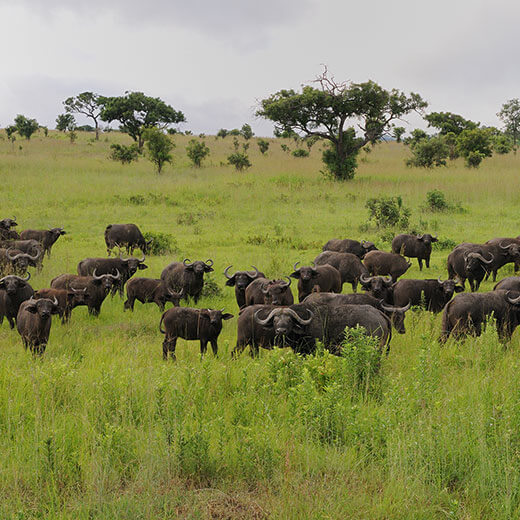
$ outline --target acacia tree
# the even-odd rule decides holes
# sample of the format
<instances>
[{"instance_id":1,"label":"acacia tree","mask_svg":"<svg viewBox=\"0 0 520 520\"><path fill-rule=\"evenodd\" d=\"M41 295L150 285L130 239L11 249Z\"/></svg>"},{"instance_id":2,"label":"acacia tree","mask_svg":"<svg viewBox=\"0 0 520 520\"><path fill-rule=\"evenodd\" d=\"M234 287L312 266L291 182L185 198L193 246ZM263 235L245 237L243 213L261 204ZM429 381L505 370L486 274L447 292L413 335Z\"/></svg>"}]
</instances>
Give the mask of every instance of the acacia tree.
<instances>
[{"instance_id":1,"label":"acacia tree","mask_svg":"<svg viewBox=\"0 0 520 520\"><path fill-rule=\"evenodd\" d=\"M103 121L110 122L115 120L121 122L120 130L129 134L138 144L139 150L143 149L144 139L143 133L146 129L153 128L166 129L169 125L180 123L186 121L184 114L180 111L175 110L159 98L155 98L144 95L142 92L127 92L124 96L116 97L99 97L99 101L103 106L100 116Z\"/></svg>"},{"instance_id":2,"label":"acacia tree","mask_svg":"<svg viewBox=\"0 0 520 520\"><path fill-rule=\"evenodd\" d=\"M449 112L432 112L432 113L425 115L424 118L428 123L428 127L433 127L438 129L440 135L446 135L451 132L457 136L465 130L474 130L480 125L470 120L467 120L460 115Z\"/></svg>"},{"instance_id":3,"label":"acacia tree","mask_svg":"<svg viewBox=\"0 0 520 520\"><path fill-rule=\"evenodd\" d=\"M96 140L99 140L99 125L98 120L99 120L102 107L100 101L100 96L92 92L83 92L76 96L67 98L63 103L66 112L70 114L75 113L82 114L93 120L95 128L95 136Z\"/></svg>"},{"instance_id":4,"label":"acacia tree","mask_svg":"<svg viewBox=\"0 0 520 520\"><path fill-rule=\"evenodd\" d=\"M394 127L392 131L392 134L394 138L395 138L397 143L401 143L402 139L402 135L405 133L406 129L403 127Z\"/></svg>"},{"instance_id":5,"label":"acacia tree","mask_svg":"<svg viewBox=\"0 0 520 520\"><path fill-rule=\"evenodd\" d=\"M19 114L14 121L16 130L20 136L24 137L28 140L30 140L31 136L39 129L39 125L36 119L31 119Z\"/></svg>"},{"instance_id":6,"label":"acacia tree","mask_svg":"<svg viewBox=\"0 0 520 520\"><path fill-rule=\"evenodd\" d=\"M513 150L516 155L518 137L520 130L520 102L517 97L503 104L501 111L496 114L504 124L506 133L510 134L513 142Z\"/></svg>"},{"instance_id":7,"label":"acacia tree","mask_svg":"<svg viewBox=\"0 0 520 520\"><path fill-rule=\"evenodd\" d=\"M418 94L412 93L408 96L396 89L388 91L372 81L361 83L339 83L329 76L326 67L324 71L313 83L317 86L305 85L299 93L292 90L282 90L261 101L257 114L274 122L276 132L296 132L305 136L316 136L330 141L330 147L323 152L323 160L329 173L336 179L341 180L352 179L357 165L357 155L364 146L376 143L391 130L392 123L411 111L420 111L428 105ZM362 135L357 135L355 125Z\"/></svg>"},{"instance_id":8,"label":"acacia tree","mask_svg":"<svg viewBox=\"0 0 520 520\"><path fill-rule=\"evenodd\" d=\"M56 130L63 132L75 130L76 126L76 122L74 116L69 113L64 114L57 115L56 122Z\"/></svg>"}]
</instances>

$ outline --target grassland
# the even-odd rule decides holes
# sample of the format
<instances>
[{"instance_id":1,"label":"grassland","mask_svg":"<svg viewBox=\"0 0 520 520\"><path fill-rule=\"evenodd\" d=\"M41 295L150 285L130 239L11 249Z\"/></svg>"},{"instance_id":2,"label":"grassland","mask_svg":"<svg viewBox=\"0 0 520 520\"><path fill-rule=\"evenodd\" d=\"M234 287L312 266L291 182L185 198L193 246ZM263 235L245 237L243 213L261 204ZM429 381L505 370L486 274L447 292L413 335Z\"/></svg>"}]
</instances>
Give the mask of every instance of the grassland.
<instances>
[{"instance_id":1,"label":"grassland","mask_svg":"<svg viewBox=\"0 0 520 520\"><path fill-rule=\"evenodd\" d=\"M304 360L285 350L263 351L259 359L229 359L236 335L236 318L226 323L220 339L220 357L200 360L197 343L178 340L176 364L162 362L158 308L137 303L135 313L124 313L121 299L106 300L99 319L88 317L85 308L75 310L70 325L54 324L44 359L35 361L23 350L20 339L4 322L0 329L0 519L160 519L183 518L369 519L408 518L510 519L520 517L520 348L518 331L509 346L500 345L491 327L481 338L438 346L440 318L425 312L408 313L406 335L394 335L391 352L379 371L360 385L351 360L321 354ZM517 236L520 230L519 181L520 158L511 155L487 159L479 170L467 170L458 162L445 169L429 171L404 168L405 148L394 143L383 143L362 161L355 179L340 185L322 177L319 144L308 159L291 158L275 140L265 158L251 143L252 169L240 174L223 164L231 149L231 140L205 139L212 153L204 169L192 169L183 151L189 137L176 136L175 164L158 177L146 159L126 167L107 159L110 142L128 142L128 137L114 132L96 142L83 133L74 146L63 136L52 132L27 142L0 140L0 207L3 216L17 215L21 228L64 226L69 233L57 242L41 273L35 273L30 283L36 288L45 287L58 273L75 272L77 262L86 256L105 256L103 230L108 223L137 222L143 231L166 232L175 238L176 250L172 255L148 257L146 276L157 276L168 262L184 258L214 260L216 290L199 304L237 312L232 289L224 287L223 269L230 264L240 270L254 264L272 277L288 274L294 262L309 263L329 237L373 238L380 247L389 249L389 232L367 227L366 198L381 195L399 195L412 211L411 228L436 232L442 240L481 242L496 236ZM461 206L465 212L432 213L423 209L427 191L441 189L452 204ZM420 273L415 264L406 277L445 277L446 250L435 250L431 270ZM485 282L481 290L491 290L492 282Z\"/></svg>"}]
</instances>

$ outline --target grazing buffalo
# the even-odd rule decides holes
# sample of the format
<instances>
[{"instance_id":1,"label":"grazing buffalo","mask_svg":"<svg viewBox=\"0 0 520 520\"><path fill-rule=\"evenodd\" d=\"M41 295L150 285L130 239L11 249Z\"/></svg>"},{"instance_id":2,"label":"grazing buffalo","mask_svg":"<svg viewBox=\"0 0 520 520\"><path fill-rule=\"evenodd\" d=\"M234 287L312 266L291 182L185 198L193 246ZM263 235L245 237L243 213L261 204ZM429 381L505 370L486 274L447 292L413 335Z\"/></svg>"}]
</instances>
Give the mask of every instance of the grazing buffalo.
<instances>
[{"instance_id":1,"label":"grazing buffalo","mask_svg":"<svg viewBox=\"0 0 520 520\"><path fill-rule=\"evenodd\" d=\"M495 238L486 242L482 247L486 247L489 252L495 256L490 270L493 275L493 281L496 281L497 270L507 263L514 263L515 273L520 269L520 239L516 238ZM487 281L489 273L485 276Z\"/></svg>"},{"instance_id":2,"label":"grazing buffalo","mask_svg":"<svg viewBox=\"0 0 520 520\"><path fill-rule=\"evenodd\" d=\"M364 257L364 264L370 275L387 275L391 276L394 282L408 270L411 265L404 257L398 254L381 251L371 251Z\"/></svg>"},{"instance_id":3,"label":"grazing buffalo","mask_svg":"<svg viewBox=\"0 0 520 520\"><path fill-rule=\"evenodd\" d=\"M432 248L432 243L438 241L437 236L433 236L430 234L420 234L416 235L408 234L400 234L395 237L392 242L392 252L410 258L417 258L418 264L421 271L423 266L423 259L428 269L430 265L430 259Z\"/></svg>"},{"instance_id":4,"label":"grazing buffalo","mask_svg":"<svg viewBox=\"0 0 520 520\"><path fill-rule=\"evenodd\" d=\"M52 247L59 237L66 234L63 228L53 228L48 230L25 230L21 232L20 237L23 240L35 240L40 243L43 249L43 254L47 253L47 256L50 256L51 250Z\"/></svg>"},{"instance_id":5,"label":"grazing buffalo","mask_svg":"<svg viewBox=\"0 0 520 520\"><path fill-rule=\"evenodd\" d=\"M0 269L4 274L13 273L23 275L27 272L28 267L32 266L36 267L41 254L37 253L33 255L28 254L16 249L10 249L0 248Z\"/></svg>"},{"instance_id":6,"label":"grazing buffalo","mask_svg":"<svg viewBox=\"0 0 520 520\"><path fill-rule=\"evenodd\" d=\"M115 247L121 248L126 247L126 253L132 255L135 248L141 248L142 253L146 255L153 240L146 241L143 235L139 229L135 224L113 224L107 226L105 230L105 239L107 250L109 256Z\"/></svg>"},{"instance_id":7,"label":"grazing buffalo","mask_svg":"<svg viewBox=\"0 0 520 520\"><path fill-rule=\"evenodd\" d=\"M237 271L231 276L227 273L232 266L231 265L225 268L224 274L227 279L226 286L235 286L235 296L239 308L243 308L245 305L245 291L248 285L256 279L259 278L265 278L265 274L261 272L254 266L252 266L256 271Z\"/></svg>"},{"instance_id":8,"label":"grazing buffalo","mask_svg":"<svg viewBox=\"0 0 520 520\"><path fill-rule=\"evenodd\" d=\"M113 286L112 293L113 296L117 290L122 298L123 296L123 290L126 283L138 270L143 270L149 268L145 263L145 255L140 259L132 257L128 258L87 258L79 262L77 268L78 275L85 276L92 276L95 271L98 275L109 274L115 275L117 272L121 276Z\"/></svg>"},{"instance_id":9,"label":"grazing buffalo","mask_svg":"<svg viewBox=\"0 0 520 520\"><path fill-rule=\"evenodd\" d=\"M55 278L51 282L51 288L68 290L73 287L77 290L81 290L85 289L86 305L90 315L99 316L101 308L103 302L115 283L120 279L120 274L113 275L109 274L98 275L95 271L93 276L82 276L70 274L63 274Z\"/></svg>"},{"instance_id":10,"label":"grazing buffalo","mask_svg":"<svg viewBox=\"0 0 520 520\"><path fill-rule=\"evenodd\" d=\"M184 262L174 262L168 265L161 273L161 278L173 291L178 292L183 291L183 297L187 302L189 297L192 297L195 303L197 303L201 295L204 283L204 274L215 270L212 268L213 262L210 258L206 262L202 261L195 261L190 263L190 259L184 259Z\"/></svg>"},{"instance_id":11,"label":"grazing buffalo","mask_svg":"<svg viewBox=\"0 0 520 520\"><path fill-rule=\"evenodd\" d=\"M245 305L248 306L258 304L264 304L282 306L292 305L294 302L293 294L290 288L291 283L291 279L287 277L288 282L281 280L271 280L264 278L257 278L245 289Z\"/></svg>"},{"instance_id":12,"label":"grazing buffalo","mask_svg":"<svg viewBox=\"0 0 520 520\"><path fill-rule=\"evenodd\" d=\"M520 277L516 276L511 276L513 277L508 277L503 279L495 285L493 290L508 290L520 292Z\"/></svg>"},{"instance_id":13,"label":"grazing buffalo","mask_svg":"<svg viewBox=\"0 0 520 520\"><path fill-rule=\"evenodd\" d=\"M464 290L462 286L456 284L455 280L448 280L442 281L440 279L427 279L423 280L415 279L406 279L400 280L393 285L393 301L395 306L400 306L409 302L415 306L420 306L429 311L436 313L441 312L444 307L452 298L454 293L458 293Z\"/></svg>"},{"instance_id":14,"label":"grazing buffalo","mask_svg":"<svg viewBox=\"0 0 520 520\"><path fill-rule=\"evenodd\" d=\"M8 240L19 239L20 235L12 228L18 225L16 221L16 218L12 219L11 218L8 218L0 220L0 240Z\"/></svg>"},{"instance_id":15,"label":"grazing buffalo","mask_svg":"<svg viewBox=\"0 0 520 520\"><path fill-rule=\"evenodd\" d=\"M163 344L163 359L167 361L169 354L173 360L177 359L175 353L177 338L180 337L187 340L200 340L201 359L207 350L207 343L210 342L214 355L218 355L218 347L217 340L222 328L222 320L228 320L234 317L232 314L222 312L222 310L198 309L183 307L174 307L169 309L162 315L159 326L160 332L166 335ZM165 329L161 328L164 322Z\"/></svg>"},{"instance_id":16,"label":"grazing buffalo","mask_svg":"<svg viewBox=\"0 0 520 520\"><path fill-rule=\"evenodd\" d=\"M87 288L79 289L72 287L69 290L61 289L47 288L38 290L34 295L35 299L45 298L57 301L58 313L61 319L62 324L64 324L70 320L72 311L76 306L87 305Z\"/></svg>"},{"instance_id":17,"label":"grazing buffalo","mask_svg":"<svg viewBox=\"0 0 520 520\"><path fill-rule=\"evenodd\" d=\"M126 284L127 298L124 304L124 310L130 309L133 312L135 300L145 303L155 303L161 311L164 311L166 302L171 302L174 306L178 307L182 296L182 290L178 293L172 291L163 280L146 278L133 278Z\"/></svg>"},{"instance_id":18,"label":"grazing buffalo","mask_svg":"<svg viewBox=\"0 0 520 520\"><path fill-rule=\"evenodd\" d=\"M29 347L32 353L40 355L44 353L48 341L52 320L50 315L58 313L58 303L56 299L51 300L47 298L37 299L32 298L21 303L17 316L17 329L22 339L23 344L26 349Z\"/></svg>"},{"instance_id":19,"label":"grazing buffalo","mask_svg":"<svg viewBox=\"0 0 520 520\"><path fill-rule=\"evenodd\" d=\"M338 270L341 276L341 283L350 283L354 292L357 292L357 286L361 276L368 274L368 272L365 267L357 256L351 253L344 253L329 251L325 251L317 256L314 261L315 265L322 265L329 264Z\"/></svg>"},{"instance_id":20,"label":"grazing buffalo","mask_svg":"<svg viewBox=\"0 0 520 520\"><path fill-rule=\"evenodd\" d=\"M481 283L494 260L494 255L488 251L486 251L482 248L475 248L470 243L468 248L466 244L461 244L454 249L448 256L447 263L448 276L451 280L458 278L463 288L465 288L465 282L468 278L470 286L472 292L478 291ZM483 255L487 255L486 259Z\"/></svg>"},{"instance_id":21,"label":"grazing buffalo","mask_svg":"<svg viewBox=\"0 0 520 520\"><path fill-rule=\"evenodd\" d=\"M393 284L392 277L376 276L369 277L369 276L362 275L360 279L363 291L366 291L375 298L380 299L390 304L393 302Z\"/></svg>"},{"instance_id":22,"label":"grazing buffalo","mask_svg":"<svg viewBox=\"0 0 520 520\"><path fill-rule=\"evenodd\" d=\"M363 240L360 242L356 240L348 239L330 239L323 247L322 251L330 251L346 253L350 253L355 255L362 260L368 251L378 250L374 243Z\"/></svg>"},{"instance_id":23,"label":"grazing buffalo","mask_svg":"<svg viewBox=\"0 0 520 520\"><path fill-rule=\"evenodd\" d=\"M298 262L293 265L294 272L289 276L298 279L298 298L301 303L307 296L313 292L327 292L340 293L342 289L341 275L337 269L329 264L312 267L310 266L303 266L297 269Z\"/></svg>"},{"instance_id":24,"label":"grazing buffalo","mask_svg":"<svg viewBox=\"0 0 520 520\"><path fill-rule=\"evenodd\" d=\"M520 293L504 290L497 290L483 293L465 293L457 295L445 306L442 321L442 330L440 341L444 342L452 335L457 338L472 334L480 337L482 330L482 326L491 315L496 320L497 332L501 341L510 340L515 328L520 324Z\"/></svg>"},{"instance_id":25,"label":"grazing buffalo","mask_svg":"<svg viewBox=\"0 0 520 520\"><path fill-rule=\"evenodd\" d=\"M34 294L33 288L27 283L30 278L30 273L24 278L14 275L9 275L0 279L0 325L3 321L3 318L6 317L12 330L14 328L15 322L21 303L31 298Z\"/></svg>"},{"instance_id":26,"label":"grazing buffalo","mask_svg":"<svg viewBox=\"0 0 520 520\"><path fill-rule=\"evenodd\" d=\"M31 239L26 240L4 240L0 241L0 247L4 248L8 248L17 249L21 251L26 254L31 254L33 255L37 253L40 255L40 260L43 256L43 250L41 245L38 241Z\"/></svg>"}]
</instances>

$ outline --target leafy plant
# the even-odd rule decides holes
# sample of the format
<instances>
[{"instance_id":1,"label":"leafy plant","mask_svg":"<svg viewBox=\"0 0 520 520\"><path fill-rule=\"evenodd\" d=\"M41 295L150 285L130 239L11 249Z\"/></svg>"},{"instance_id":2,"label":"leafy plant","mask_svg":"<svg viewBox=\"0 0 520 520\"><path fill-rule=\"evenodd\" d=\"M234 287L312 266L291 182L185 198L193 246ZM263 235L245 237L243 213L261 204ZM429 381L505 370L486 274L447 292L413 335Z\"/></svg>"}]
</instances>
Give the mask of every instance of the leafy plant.
<instances>
[{"instance_id":1,"label":"leafy plant","mask_svg":"<svg viewBox=\"0 0 520 520\"><path fill-rule=\"evenodd\" d=\"M151 128L147 128L143 133L143 138L146 143L150 160L155 164L158 174L160 174L166 162L167 163L172 163L173 157L170 152L174 148L174 144L169 137L157 128L153 127Z\"/></svg>"},{"instance_id":2,"label":"leafy plant","mask_svg":"<svg viewBox=\"0 0 520 520\"><path fill-rule=\"evenodd\" d=\"M270 145L269 141L268 141L264 139L258 139L257 142L257 144L262 155L266 155L265 154L268 150Z\"/></svg>"},{"instance_id":3,"label":"leafy plant","mask_svg":"<svg viewBox=\"0 0 520 520\"><path fill-rule=\"evenodd\" d=\"M203 160L210 154L210 150L208 146L203 142L201 142L196 139L191 139L186 147L187 155L190 159L195 167L200 168Z\"/></svg>"},{"instance_id":4,"label":"leafy plant","mask_svg":"<svg viewBox=\"0 0 520 520\"><path fill-rule=\"evenodd\" d=\"M426 197L427 206L430 211L439 212L448 210L450 207L450 205L446 199L445 194L439 190L435 189L427 192Z\"/></svg>"},{"instance_id":5,"label":"leafy plant","mask_svg":"<svg viewBox=\"0 0 520 520\"><path fill-rule=\"evenodd\" d=\"M227 158L229 164L234 166L237 171L241 171L248 168L252 166L248 156L245 152L241 152L237 151L232 154L230 154Z\"/></svg>"},{"instance_id":6,"label":"leafy plant","mask_svg":"<svg viewBox=\"0 0 520 520\"><path fill-rule=\"evenodd\" d=\"M378 227L392 227L407 228L409 222L410 212L409 208L404 207L401 196L397 196L391 197L387 196L383 196L378 198L369 198L364 206L369 209L369 218L374 221Z\"/></svg>"},{"instance_id":7,"label":"leafy plant","mask_svg":"<svg viewBox=\"0 0 520 520\"><path fill-rule=\"evenodd\" d=\"M309 156L309 151L304 149L299 148L291 152L294 157L301 158L305 158Z\"/></svg>"},{"instance_id":8,"label":"leafy plant","mask_svg":"<svg viewBox=\"0 0 520 520\"><path fill-rule=\"evenodd\" d=\"M110 146L111 152L109 157L115 161L119 161L123 164L128 164L132 162L137 160L139 155L139 150L137 144L126 145L122 145L114 143Z\"/></svg>"},{"instance_id":9,"label":"leafy plant","mask_svg":"<svg viewBox=\"0 0 520 520\"><path fill-rule=\"evenodd\" d=\"M143 234L146 241L152 240L151 244L148 250L148 254L153 255L162 255L171 254L179 252L179 249L176 238L171 235L166 233L158 232L154 232L148 231Z\"/></svg>"}]
</instances>

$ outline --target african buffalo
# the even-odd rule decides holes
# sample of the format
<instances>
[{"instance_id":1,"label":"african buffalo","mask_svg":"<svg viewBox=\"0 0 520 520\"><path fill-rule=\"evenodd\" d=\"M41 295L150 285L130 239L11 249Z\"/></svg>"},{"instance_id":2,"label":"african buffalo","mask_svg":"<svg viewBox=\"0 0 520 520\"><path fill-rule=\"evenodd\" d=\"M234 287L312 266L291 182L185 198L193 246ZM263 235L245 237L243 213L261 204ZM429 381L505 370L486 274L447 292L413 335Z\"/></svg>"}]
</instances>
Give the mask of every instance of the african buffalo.
<instances>
[{"instance_id":1,"label":"african buffalo","mask_svg":"<svg viewBox=\"0 0 520 520\"><path fill-rule=\"evenodd\" d=\"M224 274L227 279L226 286L235 286L235 296L239 308L243 308L245 305L245 291L248 285L257 278L265 278L265 274L261 272L254 266L252 266L256 271L237 271L231 276L227 273L232 266L231 265L225 268Z\"/></svg>"},{"instance_id":2,"label":"african buffalo","mask_svg":"<svg viewBox=\"0 0 520 520\"><path fill-rule=\"evenodd\" d=\"M512 276L503 279L495 285L493 290L507 290L516 291L520 292L520 277L516 276Z\"/></svg>"},{"instance_id":3,"label":"african buffalo","mask_svg":"<svg viewBox=\"0 0 520 520\"><path fill-rule=\"evenodd\" d=\"M217 340L222 328L222 320L228 320L234 317L232 314L222 312L222 310L201 309L197 309L185 307L174 307L169 309L162 315L159 326L160 332L166 335L163 344L163 359L167 361L169 354L173 360L177 359L175 353L177 338L180 337L187 340L200 340L201 359L207 350L207 343L210 342L214 355L218 355L218 347ZM165 329L161 328L164 322Z\"/></svg>"},{"instance_id":4,"label":"african buffalo","mask_svg":"<svg viewBox=\"0 0 520 520\"><path fill-rule=\"evenodd\" d=\"M37 262L40 257L41 253L37 253L33 255L28 254L16 249L10 249L0 248L0 270L5 274L13 273L23 275L26 273L29 266L37 267Z\"/></svg>"},{"instance_id":5,"label":"african buffalo","mask_svg":"<svg viewBox=\"0 0 520 520\"><path fill-rule=\"evenodd\" d=\"M248 306L257 304L282 305L286 306L294 304L294 300L292 292L290 288L291 283L291 279L287 277L288 282L281 280L271 280L264 278L257 278L250 284L248 286L245 291L245 305Z\"/></svg>"},{"instance_id":6,"label":"african buffalo","mask_svg":"<svg viewBox=\"0 0 520 520\"><path fill-rule=\"evenodd\" d=\"M17 329L22 339L23 344L25 348L29 347L32 353L40 355L44 353L48 341L52 320L50 315L58 313L58 303L56 299L51 300L47 298L37 299L32 298L21 303L17 316Z\"/></svg>"},{"instance_id":7,"label":"african buffalo","mask_svg":"<svg viewBox=\"0 0 520 520\"><path fill-rule=\"evenodd\" d=\"M201 295L204 283L204 274L215 270L212 268L213 262L210 258L206 262L202 261L195 261L190 263L190 259L184 259L183 262L174 262L168 265L162 272L160 277L173 291L178 292L183 291L183 297L187 302L189 297L192 297L195 303L197 303Z\"/></svg>"},{"instance_id":8,"label":"african buffalo","mask_svg":"<svg viewBox=\"0 0 520 520\"><path fill-rule=\"evenodd\" d=\"M304 266L297 268L298 262L293 265L294 271L289 276L298 279L298 298L301 303L307 296L313 292L327 292L340 293L342 289L341 275L337 269L329 264L312 267L310 266Z\"/></svg>"},{"instance_id":9,"label":"african buffalo","mask_svg":"<svg viewBox=\"0 0 520 520\"><path fill-rule=\"evenodd\" d=\"M90 315L99 316L101 308L103 302L115 283L119 280L120 274L113 275L109 274L98 275L95 271L92 276L82 276L70 274L63 274L55 278L51 282L51 288L68 290L72 287L78 290L86 289L86 304Z\"/></svg>"},{"instance_id":10,"label":"african buffalo","mask_svg":"<svg viewBox=\"0 0 520 520\"><path fill-rule=\"evenodd\" d=\"M360 242L356 240L348 239L331 239L322 248L323 251L330 251L346 253L350 253L355 255L362 260L368 251L378 250L374 243L363 240Z\"/></svg>"},{"instance_id":11,"label":"african buffalo","mask_svg":"<svg viewBox=\"0 0 520 520\"><path fill-rule=\"evenodd\" d=\"M33 296L34 292L33 288L27 283L30 278L30 273L24 278L14 275L9 275L0 279L0 325L3 321L3 318L6 317L12 330L13 329L18 312L21 303L27 300Z\"/></svg>"},{"instance_id":12,"label":"african buffalo","mask_svg":"<svg viewBox=\"0 0 520 520\"><path fill-rule=\"evenodd\" d=\"M368 276L362 275L360 280L363 290L368 292L372 296L378 299L381 299L390 304L393 302L393 284L392 277L376 276Z\"/></svg>"},{"instance_id":13,"label":"african buffalo","mask_svg":"<svg viewBox=\"0 0 520 520\"><path fill-rule=\"evenodd\" d=\"M48 230L35 230L29 229L21 232L20 237L23 240L35 240L41 244L43 249L43 254L47 253L47 256L50 256L52 246L57 240L60 236L66 234L63 228L52 228Z\"/></svg>"},{"instance_id":14,"label":"african buffalo","mask_svg":"<svg viewBox=\"0 0 520 520\"><path fill-rule=\"evenodd\" d=\"M0 240L6 240L19 239L20 235L12 228L18 225L16 221L16 218L12 219L11 218L8 218L0 220Z\"/></svg>"},{"instance_id":15,"label":"african buffalo","mask_svg":"<svg viewBox=\"0 0 520 520\"><path fill-rule=\"evenodd\" d=\"M481 283L494 260L494 255L488 251L485 251L483 247L477 248L473 247L473 244L469 244L469 248L467 244L460 244L448 255L447 262L448 278L454 280L457 276L463 288L465 288L465 282L468 278L470 286L472 292L478 291ZM486 254L487 258L482 255Z\"/></svg>"},{"instance_id":16,"label":"african buffalo","mask_svg":"<svg viewBox=\"0 0 520 520\"><path fill-rule=\"evenodd\" d=\"M354 292L356 292L358 283L361 276L368 274L368 271L357 256L351 253L345 253L329 251L325 251L318 255L314 260L315 265L322 265L329 264L338 270L341 276L341 283L350 283Z\"/></svg>"},{"instance_id":17,"label":"african buffalo","mask_svg":"<svg viewBox=\"0 0 520 520\"><path fill-rule=\"evenodd\" d=\"M441 312L444 307L452 298L454 293L458 293L464 290L462 286L456 284L455 280L448 280L442 281L440 279L427 279L423 280L417 279L403 279L396 282L393 286L393 301L395 306L400 306L409 302L413 305L423 307L427 310L436 313Z\"/></svg>"},{"instance_id":18,"label":"african buffalo","mask_svg":"<svg viewBox=\"0 0 520 520\"><path fill-rule=\"evenodd\" d=\"M104 233L107 250L109 257L113 248L117 247L120 249L125 246L127 254L132 255L135 248L140 248L143 254L147 254L150 246L153 240L146 241L143 235L139 229L135 224L113 224L107 226Z\"/></svg>"},{"instance_id":19,"label":"african buffalo","mask_svg":"<svg viewBox=\"0 0 520 520\"><path fill-rule=\"evenodd\" d=\"M404 257L398 254L381 251L371 251L364 257L364 264L370 275L387 275L391 276L394 282L408 270L411 265Z\"/></svg>"},{"instance_id":20,"label":"african buffalo","mask_svg":"<svg viewBox=\"0 0 520 520\"><path fill-rule=\"evenodd\" d=\"M174 306L178 306L182 297L182 288L180 293L174 292L167 286L163 280L146 278L133 278L126 283L127 299L124 303L124 310L131 309L133 312L135 299L143 303L155 303L161 311L164 311L166 302L171 302Z\"/></svg>"},{"instance_id":21,"label":"african buffalo","mask_svg":"<svg viewBox=\"0 0 520 520\"><path fill-rule=\"evenodd\" d=\"M514 263L515 273L520 269L520 239L516 238L495 238L486 242L483 246L487 246L490 253L494 255L494 259L490 270L493 275L493 281L496 281L497 270L507 263ZM486 276L486 281L489 275L489 271Z\"/></svg>"},{"instance_id":22,"label":"african buffalo","mask_svg":"<svg viewBox=\"0 0 520 520\"><path fill-rule=\"evenodd\" d=\"M417 258L418 264L421 271L423 267L423 259L428 269L430 265L430 259L432 248L432 243L438 241L437 236L433 236L430 234L420 234L416 235L408 234L400 234L395 237L392 242L392 252L410 258Z\"/></svg>"},{"instance_id":23,"label":"african buffalo","mask_svg":"<svg viewBox=\"0 0 520 520\"><path fill-rule=\"evenodd\" d=\"M57 301L58 313L60 316L62 324L64 324L70 320L72 311L76 306L87 305L87 288L79 289L72 287L69 289L62 289L46 288L38 290L34 295L35 299L45 298Z\"/></svg>"},{"instance_id":24,"label":"african buffalo","mask_svg":"<svg viewBox=\"0 0 520 520\"><path fill-rule=\"evenodd\" d=\"M458 338L471 334L481 336L482 326L492 315L496 321L497 332L501 341L510 340L515 328L520 324L520 293L504 290L497 290L483 293L464 293L456 295L444 308L440 341L444 342L452 335Z\"/></svg>"}]
</instances>

